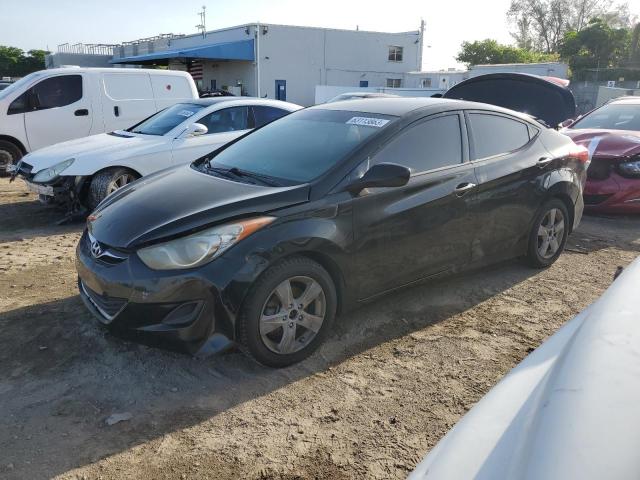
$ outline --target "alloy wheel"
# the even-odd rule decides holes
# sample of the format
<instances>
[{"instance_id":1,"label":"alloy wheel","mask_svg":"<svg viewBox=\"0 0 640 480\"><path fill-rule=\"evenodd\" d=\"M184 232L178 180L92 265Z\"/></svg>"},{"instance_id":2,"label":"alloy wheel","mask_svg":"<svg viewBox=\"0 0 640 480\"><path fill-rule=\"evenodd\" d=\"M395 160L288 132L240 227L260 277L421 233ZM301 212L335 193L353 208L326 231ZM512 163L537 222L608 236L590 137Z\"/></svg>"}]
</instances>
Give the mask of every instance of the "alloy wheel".
<instances>
[{"instance_id":1,"label":"alloy wheel","mask_svg":"<svg viewBox=\"0 0 640 480\"><path fill-rule=\"evenodd\" d=\"M117 190L134 181L135 177L129 173L124 173L119 175L109 183L107 190L107 195L109 195Z\"/></svg>"},{"instance_id":2,"label":"alloy wheel","mask_svg":"<svg viewBox=\"0 0 640 480\"><path fill-rule=\"evenodd\" d=\"M563 212L557 208L551 208L545 215L542 220L538 230L537 245L538 253L542 258L547 259L552 258L558 251L562 243L565 226L565 220Z\"/></svg>"},{"instance_id":3,"label":"alloy wheel","mask_svg":"<svg viewBox=\"0 0 640 480\"><path fill-rule=\"evenodd\" d=\"M273 352L282 355L295 353L309 345L320 331L326 315L327 302L323 288L316 280L305 276L296 276L281 282L270 294L262 309L259 324L259 332L264 345Z\"/></svg>"}]
</instances>

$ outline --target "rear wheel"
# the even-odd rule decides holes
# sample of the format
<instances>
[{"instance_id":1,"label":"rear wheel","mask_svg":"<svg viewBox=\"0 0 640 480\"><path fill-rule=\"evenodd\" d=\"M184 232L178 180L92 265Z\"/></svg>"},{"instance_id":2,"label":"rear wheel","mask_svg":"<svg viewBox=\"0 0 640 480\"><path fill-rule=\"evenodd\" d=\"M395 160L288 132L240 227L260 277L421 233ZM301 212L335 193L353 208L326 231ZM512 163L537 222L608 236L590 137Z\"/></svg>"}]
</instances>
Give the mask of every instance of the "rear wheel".
<instances>
[{"instance_id":1,"label":"rear wheel","mask_svg":"<svg viewBox=\"0 0 640 480\"><path fill-rule=\"evenodd\" d=\"M565 205L560 199L553 199L544 204L537 217L530 232L527 259L529 264L535 268L546 268L555 262L564 249L567 240L569 228L569 216Z\"/></svg>"},{"instance_id":2,"label":"rear wheel","mask_svg":"<svg viewBox=\"0 0 640 480\"><path fill-rule=\"evenodd\" d=\"M0 174L6 173L7 168L11 165L15 165L21 159L23 155L21 150L18 146L11 142L4 140L0 140Z\"/></svg>"},{"instance_id":3,"label":"rear wheel","mask_svg":"<svg viewBox=\"0 0 640 480\"><path fill-rule=\"evenodd\" d=\"M330 329L336 313L337 299L335 286L330 276L324 268L317 263L304 257L294 257L283 261L268 269L256 282L249 293L239 316L239 339L247 353L260 363L272 367L284 367L300 361L309 356L323 341Z\"/></svg>"},{"instance_id":4,"label":"rear wheel","mask_svg":"<svg viewBox=\"0 0 640 480\"><path fill-rule=\"evenodd\" d=\"M88 194L87 205L90 209L94 209L102 200L112 193L139 178L137 174L130 170L125 168L112 168L103 171L95 175L91 181Z\"/></svg>"}]
</instances>

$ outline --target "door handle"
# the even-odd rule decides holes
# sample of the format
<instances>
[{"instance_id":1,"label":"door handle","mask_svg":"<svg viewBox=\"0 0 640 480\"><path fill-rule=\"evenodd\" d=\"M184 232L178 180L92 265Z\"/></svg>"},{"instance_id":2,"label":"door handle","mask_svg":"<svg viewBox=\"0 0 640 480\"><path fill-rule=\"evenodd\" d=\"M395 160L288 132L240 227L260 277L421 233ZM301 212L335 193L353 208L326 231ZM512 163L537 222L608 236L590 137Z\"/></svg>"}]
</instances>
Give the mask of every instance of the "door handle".
<instances>
[{"instance_id":1,"label":"door handle","mask_svg":"<svg viewBox=\"0 0 640 480\"><path fill-rule=\"evenodd\" d=\"M468 182L467 182L459 184L454 191L456 195L461 196L465 194L472 189L477 186L476 184Z\"/></svg>"},{"instance_id":2,"label":"door handle","mask_svg":"<svg viewBox=\"0 0 640 480\"><path fill-rule=\"evenodd\" d=\"M537 162L537 166L541 168L543 168L549 164L553 161L553 158L549 157L541 157Z\"/></svg>"},{"instance_id":3,"label":"door handle","mask_svg":"<svg viewBox=\"0 0 640 480\"><path fill-rule=\"evenodd\" d=\"M87 116L89 113L88 109L79 109L74 112L75 117L76 116Z\"/></svg>"},{"instance_id":4,"label":"door handle","mask_svg":"<svg viewBox=\"0 0 640 480\"><path fill-rule=\"evenodd\" d=\"M114 111L114 115L117 117L119 117L120 113L119 106L114 106L113 111Z\"/></svg>"}]
</instances>

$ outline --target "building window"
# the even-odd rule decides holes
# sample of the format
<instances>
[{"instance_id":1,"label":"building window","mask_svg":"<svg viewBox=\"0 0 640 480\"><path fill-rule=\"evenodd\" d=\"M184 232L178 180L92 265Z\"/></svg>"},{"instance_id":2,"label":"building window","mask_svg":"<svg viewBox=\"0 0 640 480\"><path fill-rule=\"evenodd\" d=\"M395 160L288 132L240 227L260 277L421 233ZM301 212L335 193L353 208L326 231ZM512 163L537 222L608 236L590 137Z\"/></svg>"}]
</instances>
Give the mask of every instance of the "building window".
<instances>
[{"instance_id":1,"label":"building window","mask_svg":"<svg viewBox=\"0 0 640 480\"><path fill-rule=\"evenodd\" d=\"M398 78L388 78L386 82L386 87L389 88L401 88L402 84L402 79Z\"/></svg>"},{"instance_id":2,"label":"building window","mask_svg":"<svg viewBox=\"0 0 640 480\"><path fill-rule=\"evenodd\" d=\"M398 62L402 62L403 60L403 47L399 46L390 46L389 49L388 59L389 61Z\"/></svg>"},{"instance_id":3,"label":"building window","mask_svg":"<svg viewBox=\"0 0 640 480\"><path fill-rule=\"evenodd\" d=\"M422 81L422 88L428 88L432 86L432 79L430 78L423 78Z\"/></svg>"}]
</instances>

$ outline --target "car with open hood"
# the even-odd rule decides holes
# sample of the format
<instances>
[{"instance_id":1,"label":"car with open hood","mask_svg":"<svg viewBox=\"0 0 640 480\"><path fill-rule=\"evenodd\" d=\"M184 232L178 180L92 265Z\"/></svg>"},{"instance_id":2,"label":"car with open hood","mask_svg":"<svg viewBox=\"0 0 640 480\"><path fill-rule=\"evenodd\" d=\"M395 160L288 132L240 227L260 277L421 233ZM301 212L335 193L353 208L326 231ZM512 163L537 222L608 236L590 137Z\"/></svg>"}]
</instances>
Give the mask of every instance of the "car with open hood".
<instances>
[{"instance_id":1,"label":"car with open hood","mask_svg":"<svg viewBox=\"0 0 640 480\"><path fill-rule=\"evenodd\" d=\"M604 213L640 213L640 97L621 97L606 104L569 123L562 131L577 143L587 147L591 155L591 163L588 170L588 176L585 188L585 207L590 211Z\"/></svg>"},{"instance_id":2,"label":"car with open hood","mask_svg":"<svg viewBox=\"0 0 640 480\"><path fill-rule=\"evenodd\" d=\"M189 164L155 173L108 196L87 219L87 227L76 249L80 294L90 310L115 332L151 343L174 347L199 355L220 351L236 342L261 363L279 368L309 356L332 331L336 314L397 288L478 265L523 255L534 268L549 267L561 254L568 235L579 223L582 213L582 190L588 159L587 150L528 116L487 104L432 98L381 98L330 103L300 110L267 125Z\"/></svg>"},{"instance_id":3,"label":"car with open hood","mask_svg":"<svg viewBox=\"0 0 640 480\"><path fill-rule=\"evenodd\" d=\"M640 305L637 300L637 288L640 283L640 258L636 260L622 272L601 298L568 322L512 370L471 409L431 450L410 476L408 480L511 480L564 480L569 479L592 480L626 480L638 478L640 470L640 433L637 427L640 417L640 321Z\"/></svg>"},{"instance_id":4,"label":"car with open hood","mask_svg":"<svg viewBox=\"0 0 640 480\"><path fill-rule=\"evenodd\" d=\"M47 203L53 202L65 204L70 212L84 212L92 210L109 194L145 175L173 166L190 162L256 128L303 107L282 101L240 97L219 97L204 99L196 99L178 103L155 114L130 128L68 141L38 150L25 156L19 163L15 173L25 180L29 189L39 194L41 200Z\"/></svg>"}]
</instances>

